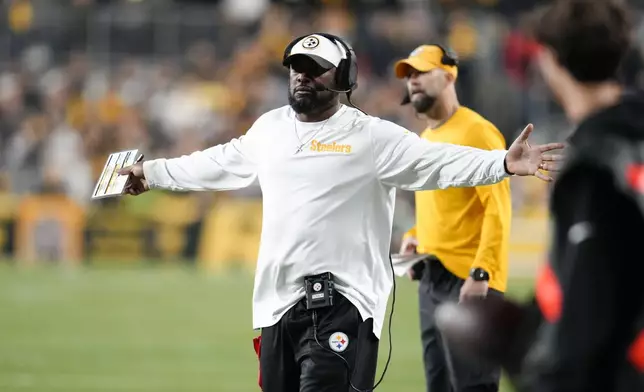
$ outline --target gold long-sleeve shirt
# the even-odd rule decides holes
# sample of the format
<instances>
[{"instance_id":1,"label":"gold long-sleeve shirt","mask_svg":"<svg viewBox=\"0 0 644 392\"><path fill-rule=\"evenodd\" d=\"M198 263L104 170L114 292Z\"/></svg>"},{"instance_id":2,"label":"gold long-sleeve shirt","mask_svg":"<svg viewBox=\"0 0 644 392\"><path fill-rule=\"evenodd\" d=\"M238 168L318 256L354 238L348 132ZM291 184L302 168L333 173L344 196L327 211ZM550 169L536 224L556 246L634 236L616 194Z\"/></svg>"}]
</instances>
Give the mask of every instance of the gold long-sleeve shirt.
<instances>
[{"instance_id":1,"label":"gold long-sleeve shirt","mask_svg":"<svg viewBox=\"0 0 644 392\"><path fill-rule=\"evenodd\" d=\"M442 190L422 191L416 192L416 225L405 236L414 236L418 241L417 253L428 253L437 256L448 270L462 279L467 279L471 268L482 267L490 274L490 287L502 292L506 291L508 272L508 256L512 211L509 178L500 183L472 188L451 188ZM442 142L470 146L488 150L505 149L506 144L503 136L495 126L476 112L461 106L450 119L436 129L426 129L421 137L433 142Z\"/></svg>"}]
</instances>

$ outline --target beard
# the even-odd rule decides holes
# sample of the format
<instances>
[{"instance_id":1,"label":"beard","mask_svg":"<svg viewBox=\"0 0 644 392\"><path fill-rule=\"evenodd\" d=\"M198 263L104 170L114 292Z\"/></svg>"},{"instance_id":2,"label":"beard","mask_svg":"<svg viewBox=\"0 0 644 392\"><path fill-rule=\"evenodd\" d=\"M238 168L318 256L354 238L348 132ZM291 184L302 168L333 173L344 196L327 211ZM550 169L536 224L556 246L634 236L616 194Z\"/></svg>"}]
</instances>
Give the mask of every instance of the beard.
<instances>
[{"instance_id":1,"label":"beard","mask_svg":"<svg viewBox=\"0 0 644 392\"><path fill-rule=\"evenodd\" d=\"M430 96L424 92L422 93L418 93L415 98L410 101L417 113L427 113L434 105L437 99L436 97Z\"/></svg>"},{"instance_id":2,"label":"beard","mask_svg":"<svg viewBox=\"0 0 644 392\"><path fill-rule=\"evenodd\" d=\"M298 95L296 96L291 86L289 86L288 95L288 102L292 109L298 114L308 114L323 110L330 106L336 95L337 94L329 91L318 91L322 89L320 86L314 86L315 90L311 94Z\"/></svg>"}]
</instances>

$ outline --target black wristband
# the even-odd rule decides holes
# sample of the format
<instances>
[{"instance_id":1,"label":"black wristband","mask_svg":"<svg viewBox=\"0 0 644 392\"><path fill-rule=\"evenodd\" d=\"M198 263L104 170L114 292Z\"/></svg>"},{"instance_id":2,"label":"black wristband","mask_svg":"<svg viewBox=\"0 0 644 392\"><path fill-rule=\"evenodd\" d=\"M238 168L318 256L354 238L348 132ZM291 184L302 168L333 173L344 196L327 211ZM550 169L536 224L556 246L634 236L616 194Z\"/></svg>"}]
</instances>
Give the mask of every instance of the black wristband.
<instances>
[{"instance_id":1,"label":"black wristband","mask_svg":"<svg viewBox=\"0 0 644 392\"><path fill-rule=\"evenodd\" d=\"M514 175L514 173L513 173L508 170L506 157L504 157L504 162L503 160L504 168L505 172L510 175Z\"/></svg>"}]
</instances>

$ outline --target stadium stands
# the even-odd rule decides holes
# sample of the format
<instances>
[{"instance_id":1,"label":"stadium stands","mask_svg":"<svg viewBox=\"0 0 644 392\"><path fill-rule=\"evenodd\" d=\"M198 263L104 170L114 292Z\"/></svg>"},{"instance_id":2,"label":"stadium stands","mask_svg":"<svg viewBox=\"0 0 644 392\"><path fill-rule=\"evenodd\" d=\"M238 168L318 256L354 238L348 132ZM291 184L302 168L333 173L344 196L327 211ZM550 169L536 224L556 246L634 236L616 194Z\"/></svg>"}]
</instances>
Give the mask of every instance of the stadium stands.
<instances>
[{"instance_id":1,"label":"stadium stands","mask_svg":"<svg viewBox=\"0 0 644 392\"><path fill-rule=\"evenodd\" d=\"M284 6L280 2L254 1L255 13L242 13L228 1L179 3L171 1L86 1L63 3L44 0L23 0L3 3L9 23L0 33L0 39L8 44L0 50L0 150L2 248L8 257L47 259L46 242L38 231L47 224L44 192L58 195L60 235L60 254L75 260L125 260L152 259L175 261L194 261L210 270L226 265L252 266L260 228L259 191L253 189L214 196L157 194L129 200L89 203L89 196L108 152L137 147L149 158L184 154L242 135L259 113L286 103L286 74L280 64L282 48L294 35L313 30L326 30L343 36L356 47L360 63L360 86L354 98L363 109L418 131L424 127L411 111L398 105L404 87L390 75L391 62L427 39L446 42L460 50L463 63L458 85L463 102L484 114L510 137L528 120L538 125L536 135L545 141L561 138L560 128L565 127L531 66L535 51L529 33L530 19L506 2L480 2L479 6L454 8L442 2L413 2L391 1L387 9L351 1L352 11L342 7L343 2L328 2L311 13L312 5ZM539 260L547 240L547 188L530 182L512 181L515 208L512 253L517 272ZM406 225L413 210L411 194L402 193L396 218L397 233ZM641 75L635 55L634 77ZM398 238L391 238L395 250Z\"/></svg>"}]
</instances>

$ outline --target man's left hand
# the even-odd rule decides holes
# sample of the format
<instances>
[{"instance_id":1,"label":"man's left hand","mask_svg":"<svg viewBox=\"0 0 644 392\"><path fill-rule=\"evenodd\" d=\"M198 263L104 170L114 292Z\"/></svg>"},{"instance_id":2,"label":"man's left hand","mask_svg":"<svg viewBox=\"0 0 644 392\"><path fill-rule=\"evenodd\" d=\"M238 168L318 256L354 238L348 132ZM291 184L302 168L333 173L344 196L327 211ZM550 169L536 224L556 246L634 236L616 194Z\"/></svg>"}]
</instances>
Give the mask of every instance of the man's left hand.
<instances>
[{"instance_id":1,"label":"man's left hand","mask_svg":"<svg viewBox=\"0 0 644 392\"><path fill-rule=\"evenodd\" d=\"M471 299L484 298L487 296L489 285L487 281L476 281L469 277L468 277L462 287L460 291L459 302L463 302Z\"/></svg>"},{"instance_id":2,"label":"man's left hand","mask_svg":"<svg viewBox=\"0 0 644 392\"><path fill-rule=\"evenodd\" d=\"M558 171L558 162L563 160L563 156L554 154L548 155L543 153L554 150L563 149L565 145L562 143L553 143L531 146L528 141L528 139L533 130L533 125L529 124L522 132L509 148L505 158L506 167L508 172L519 176L526 176L533 175L542 180L547 181L553 181L552 177L549 176L540 171Z\"/></svg>"}]
</instances>

